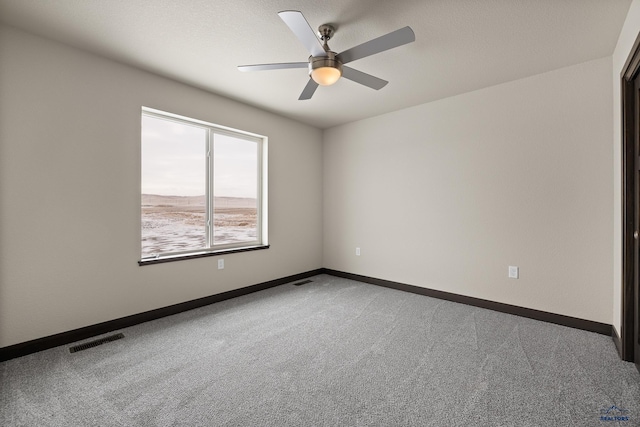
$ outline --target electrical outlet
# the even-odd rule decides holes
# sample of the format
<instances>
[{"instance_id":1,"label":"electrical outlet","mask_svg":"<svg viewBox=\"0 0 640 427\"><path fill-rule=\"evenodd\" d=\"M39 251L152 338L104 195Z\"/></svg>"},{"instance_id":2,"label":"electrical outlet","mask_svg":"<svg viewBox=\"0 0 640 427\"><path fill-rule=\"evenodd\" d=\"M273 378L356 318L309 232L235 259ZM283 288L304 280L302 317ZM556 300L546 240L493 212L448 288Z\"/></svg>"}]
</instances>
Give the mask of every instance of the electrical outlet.
<instances>
[{"instance_id":1,"label":"electrical outlet","mask_svg":"<svg viewBox=\"0 0 640 427\"><path fill-rule=\"evenodd\" d=\"M224 259L218 259L218 269L224 269Z\"/></svg>"},{"instance_id":2,"label":"electrical outlet","mask_svg":"<svg viewBox=\"0 0 640 427\"><path fill-rule=\"evenodd\" d=\"M518 279L519 277L519 267L515 266L509 266L508 269L508 277L511 278Z\"/></svg>"},{"instance_id":3,"label":"electrical outlet","mask_svg":"<svg viewBox=\"0 0 640 427\"><path fill-rule=\"evenodd\" d=\"M356 256L360 256L361 255L360 248L358 247L356 247L355 252Z\"/></svg>"}]
</instances>

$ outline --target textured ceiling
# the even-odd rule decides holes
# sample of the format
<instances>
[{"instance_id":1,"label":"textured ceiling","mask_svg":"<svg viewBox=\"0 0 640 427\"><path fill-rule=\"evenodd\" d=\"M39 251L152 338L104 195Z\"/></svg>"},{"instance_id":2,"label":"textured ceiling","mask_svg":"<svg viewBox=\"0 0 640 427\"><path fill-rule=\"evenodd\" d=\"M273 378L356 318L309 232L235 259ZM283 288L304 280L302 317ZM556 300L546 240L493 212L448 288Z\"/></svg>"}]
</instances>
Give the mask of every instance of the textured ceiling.
<instances>
[{"instance_id":1,"label":"textured ceiling","mask_svg":"<svg viewBox=\"0 0 640 427\"><path fill-rule=\"evenodd\" d=\"M0 0L0 22L166 76L321 128L325 128L607 56L612 54L631 0L332 0L326 1L260 0ZM280 10L300 10L315 30L322 23L332 23L338 30L329 44L332 50L339 52L407 25L412 27L416 35L416 42L350 63L352 67L389 81L388 85L378 92L345 79L330 87L319 87L311 101L297 101L308 79L307 70L297 69L244 73L238 71L236 65L306 61L309 54L278 16Z\"/></svg>"}]
</instances>

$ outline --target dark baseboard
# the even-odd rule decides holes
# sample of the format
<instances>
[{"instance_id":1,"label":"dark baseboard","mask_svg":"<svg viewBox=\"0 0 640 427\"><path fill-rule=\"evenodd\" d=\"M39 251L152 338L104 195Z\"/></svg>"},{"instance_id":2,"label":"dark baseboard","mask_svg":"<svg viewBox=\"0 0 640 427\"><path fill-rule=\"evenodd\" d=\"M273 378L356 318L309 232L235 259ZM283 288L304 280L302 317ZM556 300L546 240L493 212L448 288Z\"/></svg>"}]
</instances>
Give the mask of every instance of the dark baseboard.
<instances>
[{"instance_id":1,"label":"dark baseboard","mask_svg":"<svg viewBox=\"0 0 640 427\"><path fill-rule=\"evenodd\" d=\"M380 286L478 307L584 330L612 336L619 353L621 348L620 339L612 325L517 306L441 291L329 269L322 268L242 288L141 313L69 331L5 347L0 349L0 362L83 340L124 328L161 318L229 299L304 279L320 274L326 274Z\"/></svg>"},{"instance_id":2,"label":"dark baseboard","mask_svg":"<svg viewBox=\"0 0 640 427\"><path fill-rule=\"evenodd\" d=\"M93 325L17 344L0 348L0 362L23 356L90 338L117 330L208 305L218 302L303 279L323 273L323 269L318 269L242 288L181 303Z\"/></svg>"},{"instance_id":3,"label":"dark baseboard","mask_svg":"<svg viewBox=\"0 0 640 427\"><path fill-rule=\"evenodd\" d=\"M323 271L326 274L408 292L478 307L519 316L584 330L610 336L612 335L612 325L598 322L521 307L472 297L395 282L349 273L324 268Z\"/></svg>"},{"instance_id":4,"label":"dark baseboard","mask_svg":"<svg viewBox=\"0 0 640 427\"><path fill-rule=\"evenodd\" d=\"M616 348L619 355L622 360L625 360L623 356L622 345L621 339L615 327L616 326L612 326L612 338L614 342Z\"/></svg>"}]
</instances>

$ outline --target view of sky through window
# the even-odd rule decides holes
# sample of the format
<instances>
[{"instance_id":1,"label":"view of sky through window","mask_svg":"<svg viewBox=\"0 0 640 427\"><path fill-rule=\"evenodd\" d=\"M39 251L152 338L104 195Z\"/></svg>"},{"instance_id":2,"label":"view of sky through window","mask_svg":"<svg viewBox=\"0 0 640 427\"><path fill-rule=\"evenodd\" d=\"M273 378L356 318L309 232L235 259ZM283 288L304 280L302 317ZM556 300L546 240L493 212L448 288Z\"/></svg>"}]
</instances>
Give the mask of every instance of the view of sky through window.
<instances>
[{"instance_id":1,"label":"view of sky through window","mask_svg":"<svg viewBox=\"0 0 640 427\"><path fill-rule=\"evenodd\" d=\"M151 116L143 116L142 133L142 193L170 196L197 196L204 195L206 191L206 145L207 129L167 120Z\"/></svg>"}]
</instances>

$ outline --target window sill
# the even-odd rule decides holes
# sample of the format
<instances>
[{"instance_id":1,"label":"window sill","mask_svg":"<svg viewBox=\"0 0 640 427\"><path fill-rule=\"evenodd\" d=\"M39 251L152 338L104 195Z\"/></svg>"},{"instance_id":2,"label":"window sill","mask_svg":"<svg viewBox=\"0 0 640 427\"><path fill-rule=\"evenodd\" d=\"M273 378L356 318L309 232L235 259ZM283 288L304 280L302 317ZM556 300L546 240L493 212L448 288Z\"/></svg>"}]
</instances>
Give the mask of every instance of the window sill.
<instances>
[{"instance_id":1,"label":"window sill","mask_svg":"<svg viewBox=\"0 0 640 427\"><path fill-rule=\"evenodd\" d=\"M258 250L269 249L270 245L258 245L260 246L255 246L239 248L218 250L188 254L161 257L144 259L138 261L139 266L143 266L155 264L171 262L192 259L223 255L236 253L253 251Z\"/></svg>"}]
</instances>

